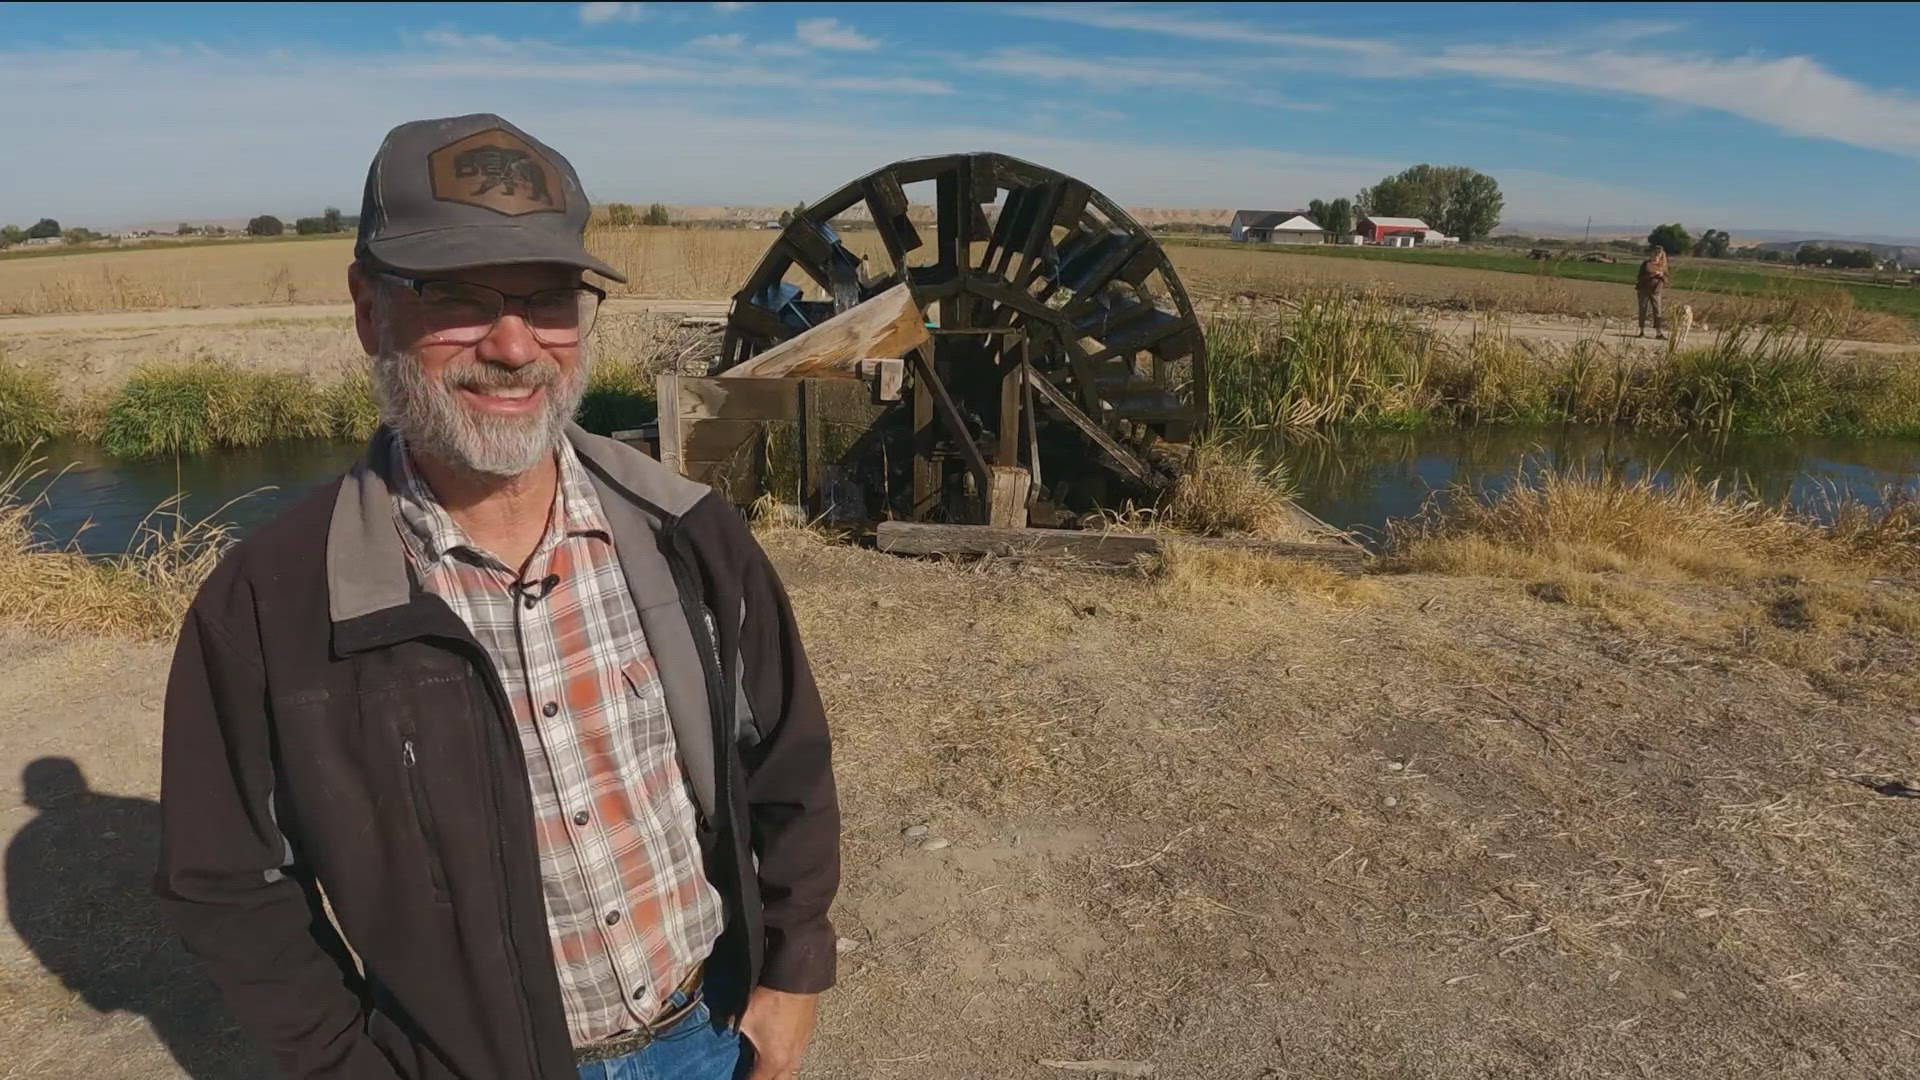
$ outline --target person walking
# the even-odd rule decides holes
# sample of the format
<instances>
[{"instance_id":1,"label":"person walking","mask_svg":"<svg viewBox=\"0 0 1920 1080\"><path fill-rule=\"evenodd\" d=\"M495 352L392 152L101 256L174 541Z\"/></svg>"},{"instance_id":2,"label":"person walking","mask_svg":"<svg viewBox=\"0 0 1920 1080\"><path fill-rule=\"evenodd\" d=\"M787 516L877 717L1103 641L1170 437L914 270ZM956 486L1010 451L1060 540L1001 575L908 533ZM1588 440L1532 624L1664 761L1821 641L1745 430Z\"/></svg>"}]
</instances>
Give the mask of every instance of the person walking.
<instances>
[{"instance_id":1,"label":"person walking","mask_svg":"<svg viewBox=\"0 0 1920 1080\"><path fill-rule=\"evenodd\" d=\"M1658 337L1664 340L1664 297L1669 275L1667 251L1657 245L1650 245L1651 249L1648 257L1639 267L1636 286L1638 300L1639 332L1637 336L1644 337L1650 314Z\"/></svg>"},{"instance_id":2,"label":"person walking","mask_svg":"<svg viewBox=\"0 0 1920 1080\"><path fill-rule=\"evenodd\" d=\"M582 246L590 203L567 159L499 116L481 114L400 124L387 135L368 173L349 288L384 419L357 465L231 550L185 615L166 696L159 893L172 924L285 1075L303 1080L792 1078L836 966L829 907L839 884L839 817L827 723L787 598L770 563L724 496L570 422L588 383L591 332L603 293L582 272L625 280Z\"/></svg>"}]
</instances>

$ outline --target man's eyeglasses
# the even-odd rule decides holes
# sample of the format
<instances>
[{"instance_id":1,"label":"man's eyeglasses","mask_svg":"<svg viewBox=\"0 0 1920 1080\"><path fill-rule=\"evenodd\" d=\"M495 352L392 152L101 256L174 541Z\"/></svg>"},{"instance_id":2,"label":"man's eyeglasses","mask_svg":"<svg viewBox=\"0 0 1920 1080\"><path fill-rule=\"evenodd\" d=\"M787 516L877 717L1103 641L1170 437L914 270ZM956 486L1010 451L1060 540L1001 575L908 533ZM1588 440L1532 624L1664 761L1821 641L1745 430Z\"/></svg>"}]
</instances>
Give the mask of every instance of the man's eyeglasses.
<instances>
[{"instance_id":1,"label":"man's eyeglasses","mask_svg":"<svg viewBox=\"0 0 1920 1080\"><path fill-rule=\"evenodd\" d=\"M547 346L577 346L592 330L605 291L585 283L524 294L510 294L485 286L464 282L410 278L382 271L382 275L407 287L420 301L418 316L422 331L437 343L471 345L484 339L513 302L537 341Z\"/></svg>"}]
</instances>

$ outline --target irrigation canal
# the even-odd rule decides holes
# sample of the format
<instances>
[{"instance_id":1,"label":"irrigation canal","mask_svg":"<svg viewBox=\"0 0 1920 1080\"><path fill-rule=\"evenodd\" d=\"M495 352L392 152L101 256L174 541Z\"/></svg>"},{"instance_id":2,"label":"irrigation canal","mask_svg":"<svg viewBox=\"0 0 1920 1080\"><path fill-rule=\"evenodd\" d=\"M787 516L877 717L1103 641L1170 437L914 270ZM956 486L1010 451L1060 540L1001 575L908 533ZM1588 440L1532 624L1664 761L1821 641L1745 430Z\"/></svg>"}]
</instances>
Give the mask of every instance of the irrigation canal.
<instances>
[{"instance_id":1,"label":"irrigation canal","mask_svg":"<svg viewBox=\"0 0 1920 1080\"><path fill-rule=\"evenodd\" d=\"M1330 523L1377 538L1389 519L1413 516L1434 493L1459 483L1495 489L1542 467L1609 468L1628 478L1693 472L1817 514L1840 495L1875 501L1891 486L1920 492L1920 439L1752 436L1714 445L1694 438L1651 435L1590 427L1484 428L1405 432L1348 429L1312 435L1248 432L1237 435L1284 465L1304 507ZM181 493L180 512L188 521L215 515L243 530L257 525L348 466L361 450L357 442L285 442L250 450L228 450L184 459L113 460L86 443L57 443L39 448L42 474L26 491L42 498L36 516L45 539L96 554L121 553L157 507ZM19 450L0 450L0 471L19 457Z\"/></svg>"}]
</instances>

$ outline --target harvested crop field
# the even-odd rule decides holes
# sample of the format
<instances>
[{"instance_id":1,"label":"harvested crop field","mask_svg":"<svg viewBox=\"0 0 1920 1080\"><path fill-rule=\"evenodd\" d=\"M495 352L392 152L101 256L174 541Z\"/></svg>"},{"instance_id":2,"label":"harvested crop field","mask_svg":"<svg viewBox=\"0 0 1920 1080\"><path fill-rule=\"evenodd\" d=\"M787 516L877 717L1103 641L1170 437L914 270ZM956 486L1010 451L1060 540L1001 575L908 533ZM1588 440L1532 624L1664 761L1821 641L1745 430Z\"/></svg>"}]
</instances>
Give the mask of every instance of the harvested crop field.
<instances>
[{"instance_id":1,"label":"harvested crop field","mask_svg":"<svg viewBox=\"0 0 1920 1080\"><path fill-rule=\"evenodd\" d=\"M344 267L351 257L351 240L252 242L0 260L0 316L345 301ZM1631 286L1554 275L1180 243L1166 248L1186 284L1201 303L1297 295L1333 288L1372 292L1391 302L1465 312L1530 313L1630 320L1636 312ZM589 245L631 278L615 295L677 299L724 299L740 287L777 234L766 230L679 228L595 230ZM1911 321L1893 313L1858 309L1843 290L1794 287L1784 278L1780 296L1740 297L1675 289L1670 295L1671 310L1690 302L1703 321L1717 324L1768 318L1805 328L1817 321L1836 337L1901 344L1915 340ZM876 234L856 230L846 238L855 253L883 261Z\"/></svg>"},{"instance_id":2,"label":"harvested crop field","mask_svg":"<svg viewBox=\"0 0 1920 1080\"><path fill-rule=\"evenodd\" d=\"M1689 630L1517 579L1410 574L1349 579L1284 565L1251 579L1197 566L1153 580L1002 562L970 566L905 561L778 530L766 539L791 590L835 725L846 823L842 985L829 995L806 1076L828 1078L1061 1077L1039 1060L1148 1062L1159 1077L1903 1076L1917 1053L1915 800L1890 796L1920 771L1914 748L1914 632L1836 628L1818 604L1791 615L1765 585L1653 578L1632 582L1652 609L1684 617ZM0 934L0 1008L9 1020L0 1077L255 1077L263 1074L146 906L165 646L0 630L9 714L0 731L8 931ZM62 758L78 765L96 795L50 800ZM22 805L22 769L34 769L36 808Z\"/></svg>"}]
</instances>

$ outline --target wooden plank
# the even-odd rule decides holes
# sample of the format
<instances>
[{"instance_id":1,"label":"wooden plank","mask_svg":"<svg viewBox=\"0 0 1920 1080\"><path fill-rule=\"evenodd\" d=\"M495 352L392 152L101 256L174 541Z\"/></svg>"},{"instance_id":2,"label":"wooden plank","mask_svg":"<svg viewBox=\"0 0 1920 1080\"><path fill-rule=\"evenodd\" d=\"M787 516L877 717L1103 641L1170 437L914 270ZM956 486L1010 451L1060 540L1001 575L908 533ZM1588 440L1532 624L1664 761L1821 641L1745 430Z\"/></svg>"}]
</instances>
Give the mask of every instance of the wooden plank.
<instances>
[{"instance_id":1,"label":"wooden plank","mask_svg":"<svg viewBox=\"0 0 1920 1080\"><path fill-rule=\"evenodd\" d=\"M744 445L761 437L767 426L766 421L753 419L708 419L696 421L687 425L682 446L683 464L690 466L695 462L722 462L732 460Z\"/></svg>"},{"instance_id":2,"label":"wooden plank","mask_svg":"<svg viewBox=\"0 0 1920 1080\"><path fill-rule=\"evenodd\" d=\"M670 407L661 410L658 417L659 461L675 472L683 472L683 430L679 411ZM656 378L656 403L673 403L679 401L679 385L681 377L672 373L661 373Z\"/></svg>"},{"instance_id":3,"label":"wooden plank","mask_svg":"<svg viewBox=\"0 0 1920 1080\"><path fill-rule=\"evenodd\" d=\"M801 380L798 391L800 403L801 500L810 519L822 512L821 501L824 473L822 421L819 384L809 380Z\"/></svg>"},{"instance_id":4,"label":"wooden plank","mask_svg":"<svg viewBox=\"0 0 1920 1080\"><path fill-rule=\"evenodd\" d=\"M1029 364L1024 366L1031 385L1084 434L1099 447L1127 474L1145 486L1157 486L1149 469L1076 406L1048 380Z\"/></svg>"},{"instance_id":5,"label":"wooden plank","mask_svg":"<svg viewBox=\"0 0 1920 1080\"><path fill-rule=\"evenodd\" d=\"M1017 528L890 521L878 524L875 543L879 550L903 555L1059 555L1104 565L1128 565L1140 556L1160 553L1170 541L1199 547L1240 550L1276 557L1307 560L1349 569L1362 568L1371 558L1364 549L1347 545L1226 538L1186 537L1079 530Z\"/></svg>"},{"instance_id":6,"label":"wooden plank","mask_svg":"<svg viewBox=\"0 0 1920 1080\"><path fill-rule=\"evenodd\" d=\"M981 452L969 436L963 419L957 407L935 373L929 348L922 346L910 353L916 379L915 390L916 398L924 392L932 399L934 408L975 478L977 490L983 499L988 491L990 478L988 466Z\"/></svg>"},{"instance_id":7,"label":"wooden plank","mask_svg":"<svg viewBox=\"0 0 1920 1080\"><path fill-rule=\"evenodd\" d=\"M920 386L916 374L916 384L912 399L913 419L912 518L923 521L937 509L942 489L940 465L932 457L936 434L933 399L932 394Z\"/></svg>"},{"instance_id":8,"label":"wooden plank","mask_svg":"<svg viewBox=\"0 0 1920 1080\"><path fill-rule=\"evenodd\" d=\"M1023 365L1026 353L1023 342L1009 342L1004 351L1001 382L996 452L994 462L995 466L1010 466L1018 464L1022 394L1024 383Z\"/></svg>"},{"instance_id":9,"label":"wooden plank","mask_svg":"<svg viewBox=\"0 0 1920 1080\"><path fill-rule=\"evenodd\" d=\"M902 283L719 374L722 378L812 377L831 369L850 370L858 360L876 357L900 356L929 340L922 313L908 286Z\"/></svg>"},{"instance_id":10,"label":"wooden plank","mask_svg":"<svg viewBox=\"0 0 1920 1080\"><path fill-rule=\"evenodd\" d=\"M1027 523L1032 479L1026 470L1017 466L993 465L986 500L988 525L1010 529L1023 529Z\"/></svg>"},{"instance_id":11,"label":"wooden plank","mask_svg":"<svg viewBox=\"0 0 1920 1080\"><path fill-rule=\"evenodd\" d=\"M659 397L660 402L677 402L677 410L662 410L662 420L669 411L676 412L678 420L683 424L709 419L797 420L799 416L797 380L680 377L677 397Z\"/></svg>"},{"instance_id":12,"label":"wooden plank","mask_svg":"<svg viewBox=\"0 0 1920 1080\"><path fill-rule=\"evenodd\" d=\"M1028 467L1031 477L1031 484L1029 505L1036 501L1044 490L1042 468L1037 435L1037 414L1030 371L1023 351L1022 375L1023 417L1028 453Z\"/></svg>"}]
</instances>

